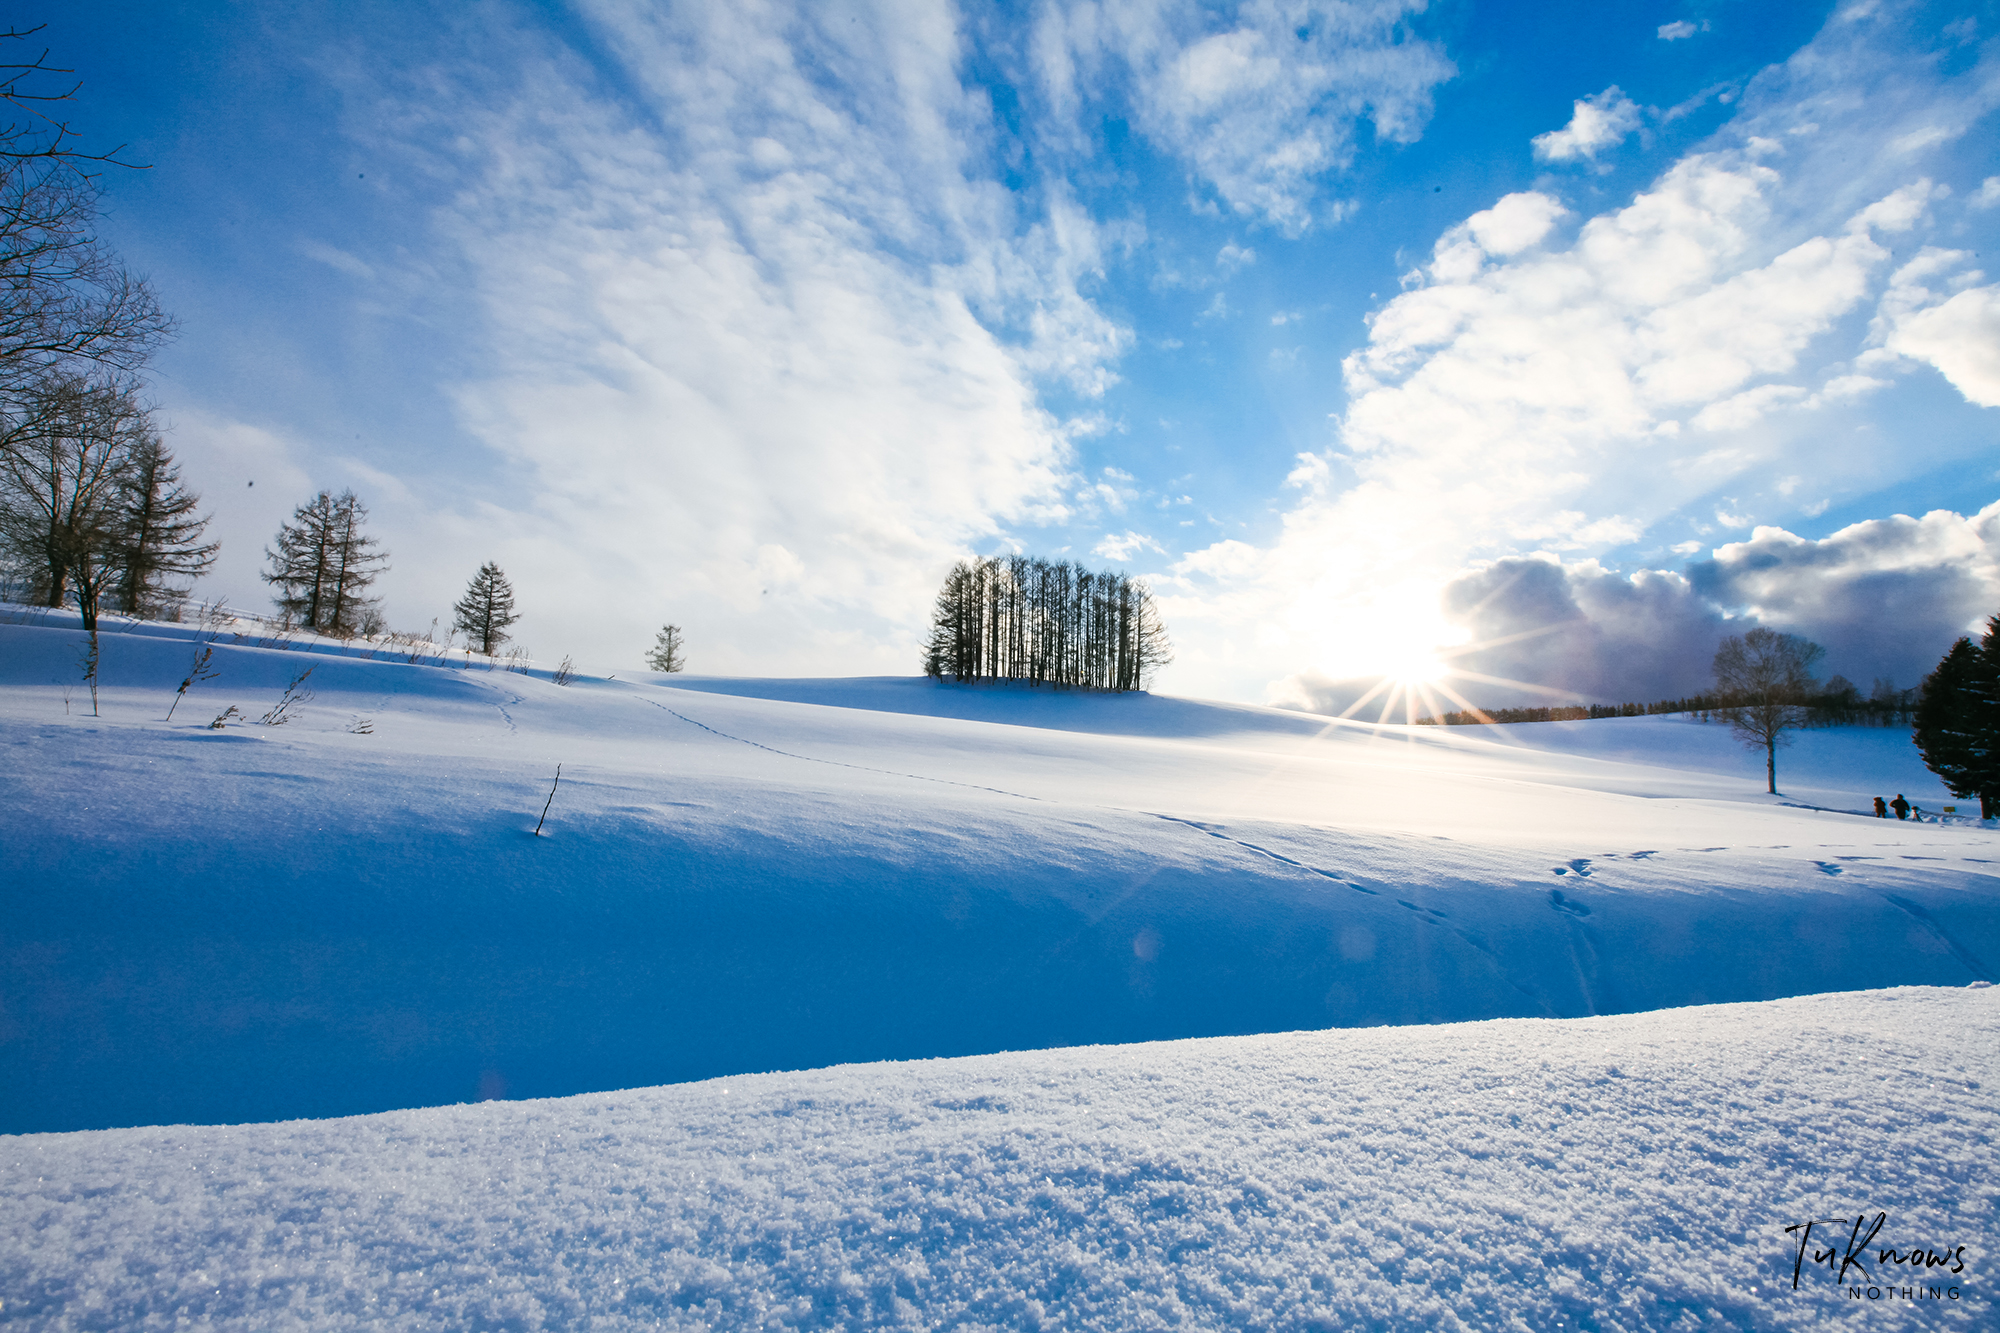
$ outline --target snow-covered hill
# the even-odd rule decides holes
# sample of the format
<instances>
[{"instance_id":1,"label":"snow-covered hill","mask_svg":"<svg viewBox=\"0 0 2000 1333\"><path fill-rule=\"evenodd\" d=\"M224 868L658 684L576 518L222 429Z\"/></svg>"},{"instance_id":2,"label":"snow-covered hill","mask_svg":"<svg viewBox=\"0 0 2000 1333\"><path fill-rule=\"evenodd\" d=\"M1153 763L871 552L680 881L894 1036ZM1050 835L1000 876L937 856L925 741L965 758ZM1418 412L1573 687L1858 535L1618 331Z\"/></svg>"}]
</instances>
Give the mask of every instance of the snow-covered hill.
<instances>
[{"instance_id":1,"label":"snow-covered hill","mask_svg":"<svg viewBox=\"0 0 2000 1333\"><path fill-rule=\"evenodd\" d=\"M80 634L57 625L0 625L0 709L9 891L0 907L0 1054L19 1076L0 1080L0 1130L337 1115L494 1096L543 1096L836 1063L1337 1026L1612 1013L1904 984L1964 985L2000 961L2000 833L1792 807L1761 795L1761 764L1719 728L1667 717L1532 727L1375 730L1282 711L1166 698L953 688L921 680L787 681L549 678L216 643L218 672L161 721L192 650L179 626L104 636L101 718L74 682ZM1787 800L1857 811L1875 791L1939 802L1904 735L1809 732L1785 758ZM317 695L289 725L205 725L228 704L258 718L304 666ZM542 838L530 834L563 764Z\"/></svg>"},{"instance_id":2,"label":"snow-covered hill","mask_svg":"<svg viewBox=\"0 0 2000 1333\"><path fill-rule=\"evenodd\" d=\"M39 616L1 625L0 1130L0 1157L0 1323L35 1328L1356 1328L1988 1328L1995 1170L2000 831L1864 818L1868 796L1902 791L1934 810L1945 798L1895 731L1808 732L1783 759L1781 799L1724 730L1670 717L1509 728L1377 729L1256 707L885 681L780 681L522 676L219 639L212 678L161 720L195 648L179 626L104 635L99 717L76 679L79 632ZM1887 1214L1864 1280L1803 1266L1787 1225ZM256 719L307 665L315 695L287 725L206 725L229 704ZM1965 1244L1963 1264L1910 1276L1878 1251ZM222 1128L97 1128L365 1113L377 1115Z\"/></svg>"}]
</instances>

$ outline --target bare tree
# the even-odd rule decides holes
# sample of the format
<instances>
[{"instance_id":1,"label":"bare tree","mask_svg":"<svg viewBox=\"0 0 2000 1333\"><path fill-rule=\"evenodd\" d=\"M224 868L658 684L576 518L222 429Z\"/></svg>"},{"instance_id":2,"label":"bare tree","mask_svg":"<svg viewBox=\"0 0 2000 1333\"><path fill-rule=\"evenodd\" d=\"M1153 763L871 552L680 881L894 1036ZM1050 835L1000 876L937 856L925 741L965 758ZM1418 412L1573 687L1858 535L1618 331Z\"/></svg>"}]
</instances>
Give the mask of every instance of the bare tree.
<instances>
[{"instance_id":1,"label":"bare tree","mask_svg":"<svg viewBox=\"0 0 2000 1333\"><path fill-rule=\"evenodd\" d=\"M86 629L95 629L100 600L115 576L124 524L121 502L132 476L135 449L152 436L150 416L131 384L53 372L16 400L9 446L0 452L0 538L16 558L35 567L33 593L45 606L60 607L74 595Z\"/></svg>"},{"instance_id":2,"label":"bare tree","mask_svg":"<svg viewBox=\"0 0 2000 1333\"><path fill-rule=\"evenodd\" d=\"M1766 751L1768 792L1775 795L1775 749L1790 742L1789 732L1809 721L1809 702L1816 689L1811 669L1825 653L1822 647L1803 638L1761 627L1722 640L1712 667L1718 691L1729 703L1716 711L1747 746Z\"/></svg>"},{"instance_id":3,"label":"bare tree","mask_svg":"<svg viewBox=\"0 0 2000 1333\"><path fill-rule=\"evenodd\" d=\"M646 654L647 665L652 670L665 673L681 672L685 669L684 642L680 626L667 624L659 631L654 645Z\"/></svg>"},{"instance_id":4,"label":"bare tree","mask_svg":"<svg viewBox=\"0 0 2000 1333\"><path fill-rule=\"evenodd\" d=\"M15 117L0 127L0 398L21 395L54 370L77 370L81 362L101 371L135 371L174 329L145 280L128 272L95 234L100 195L93 165L134 166L117 159L118 149L96 154L81 152L68 123L50 114L77 91L68 71L48 64L46 51L34 60L0 65L0 100ZM0 31L0 40L26 41L37 29Z\"/></svg>"},{"instance_id":5,"label":"bare tree","mask_svg":"<svg viewBox=\"0 0 2000 1333\"><path fill-rule=\"evenodd\" d=\"M476 644L481 653L490 657L511 637L504 630L520 618L514 609L514 594L510 584L496 563L486 562L471 581L465 594L454 606L454 629L465 634L468 645Z\"/></svg>"},{"instance_id":6,"label":"bare tree","mask_svg":"<svg viewBox=\"0 0 2000 1333\"><path fill-rule=\"evenodd\" d=\"M148 422L131 440L119 500L118 529L113 557L117 568L113 607L133 616L156 615L170 600L187 595L189 585L212 566L220 543L200 541L210 519L197 511L201 497L183 484L175 457Z\"/></svg>"},{"instance_id":7,"label":"bare tree","mask_svg":"<svg viewBox=\"0 0 2000 1333\"><path fill-rule=\"evenodd\" d=\"M380 574L388 558L377 541L362 532L368 512L350 489L336 496L324 490L296 510L293 518L282 526L266 555L272 568L261 577L277 589L274 599L288 623L340 638L362 632L371 619L372 603L362 595Z\"/></svg>"}]
</instances>

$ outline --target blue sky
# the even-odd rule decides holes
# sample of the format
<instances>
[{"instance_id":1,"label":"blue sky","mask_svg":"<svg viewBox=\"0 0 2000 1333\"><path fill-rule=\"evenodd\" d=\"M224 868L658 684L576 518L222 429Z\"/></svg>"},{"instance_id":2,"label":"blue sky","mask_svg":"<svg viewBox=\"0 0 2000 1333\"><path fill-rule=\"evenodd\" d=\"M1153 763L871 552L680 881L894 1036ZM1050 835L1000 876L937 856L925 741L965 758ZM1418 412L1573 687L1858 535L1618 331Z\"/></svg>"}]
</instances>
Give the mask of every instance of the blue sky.
<instances>
[{"instance_id":1,"label":"blue sky","mask_svg":"<svg viewBox=\"0 0 2000 1333\"><path fill-rule=\"evenodd\" d=\"M487 558L510 572L538 655L630 666L662 620L685 626L694 669L762 675L910 672L934 587L958 556L1025 549L1143 572L1159 591L1180 653L1163 689L1341 709L1389 673L1428 676L1477 701L1680 693L1700 686L1717 634L1754 622L1825 641L1831 670L1909 685L1965 625L2000 607L2000 374L2000 288L1987 279L1999 211L2000 11L1994 5L1102 4L341 6L338 18L244 5L100 4L50 19L42 39L85 80L73 119L93 142L126 142L151 171L107 174L108 236L183 321L152 385L226 546L208 591L257 604L262 549L282 517L318 487L355 487L395 560L381 587L392 624L422 629Z\"/></svg>"}]
</instances>

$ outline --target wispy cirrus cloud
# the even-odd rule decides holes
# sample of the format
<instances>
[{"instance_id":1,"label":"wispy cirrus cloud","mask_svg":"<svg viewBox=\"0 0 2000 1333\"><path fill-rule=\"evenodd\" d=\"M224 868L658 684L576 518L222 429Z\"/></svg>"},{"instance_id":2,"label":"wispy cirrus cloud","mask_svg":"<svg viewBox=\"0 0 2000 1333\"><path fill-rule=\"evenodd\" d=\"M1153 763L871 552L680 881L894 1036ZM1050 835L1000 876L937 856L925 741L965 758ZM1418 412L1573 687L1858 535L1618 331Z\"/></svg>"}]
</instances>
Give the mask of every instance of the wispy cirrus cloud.
<instances>
[{"instance_id":1,"label":"wispy cirrus cloud","mask_svg":"<svg viewBox=\"0 0 2000 1333\"><path fill-rule=\"evenodd\" d=\"M1087 104L1105 99L1130 103L1144 134L1184 163L1200 191L1230 211L1298 236L1328 214L1327 177L1353 160L1358 125L1366 121L1379 141L1404 143L1418 136L1431 112L1433 90L1456 72L1440 47L1413 34L1408 21L1423 10L1421 0L1281 3L1259 0L1219 9L1186 1L1081 0L1044 6L1032 45L1039 81L1057 116L1073 122Z\"/></svg>"},{"instance_id":2,"label":"wispy cirrus cloud","mask_svg":"<svg viewBox=\"0 0 2000 1333\"><path fill-rule=\"evenodd\" d=\"M423 526L435 553L405 541L412 564L439 562L479 533L541 613L542 632L642 642L649 625L669 616L686 624L708 670L808 670L836 649L857 669L905 669L938 571L967 546L1014 524L1062 515L1074 482L1067 428L1041 405L1044 384L1087 398L1102 391L1129 336L1088 294L1104 258L1101 228L1055 188L1026 204L992 180L990 106L958 77L964 39L951 10L886 6L840 11L603 4L588 9L608 70L544 44L527 20L465 24L463 54L356 86L354 136L441 183L433 224L473 286L482 369L452 388L462 423L520 482L503 515L450 509Z\"/></svg>"}]
</instances>

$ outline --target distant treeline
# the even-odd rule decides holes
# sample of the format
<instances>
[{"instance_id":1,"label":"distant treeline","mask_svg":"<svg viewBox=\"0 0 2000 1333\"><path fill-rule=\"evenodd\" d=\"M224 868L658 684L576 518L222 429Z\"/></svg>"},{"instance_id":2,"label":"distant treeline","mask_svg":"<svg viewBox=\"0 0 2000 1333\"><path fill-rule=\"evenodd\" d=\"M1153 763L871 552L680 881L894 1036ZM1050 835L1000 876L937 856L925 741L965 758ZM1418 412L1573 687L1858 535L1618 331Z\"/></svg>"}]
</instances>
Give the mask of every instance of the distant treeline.
<instances>
[{"instance_id":1,"label":"distant treeline","mask_svg":"<svg viewBox=\"0 0 2000 1333\"><path fill-rule=\"evenodd\" d=\"M1524 723L1675 714L1688 714L1704 721L1714 720L1718 711L1748 702L1729 695L1712 692L1688 697L1647 702L1506 708L1452 712L1418 719L1417 725L1471 725ZM1806 726L1867 725L1909 725L1912 721L1918 692L1913 689L1897 689L1890 681L1878 679L1870 696L1864 698L1856 685L1836 675L1816 694L1804 701Z\"/></svg>"},{"instance_id":2,"label":"distant treeline","mask_svg":"<svg viewBox=\"0 0 2000 1333\"><path fill-rule=\"evenodd\" d=\"M1020 555L957 563L948 575L936 601L923 663L927 676L957 681L1012 680L1063 687L1123 691L1143 689L1171 658L1170 642L1146 584L1121 573L1094 572L1076 564Z\"/></svg>"}]
</instances>

